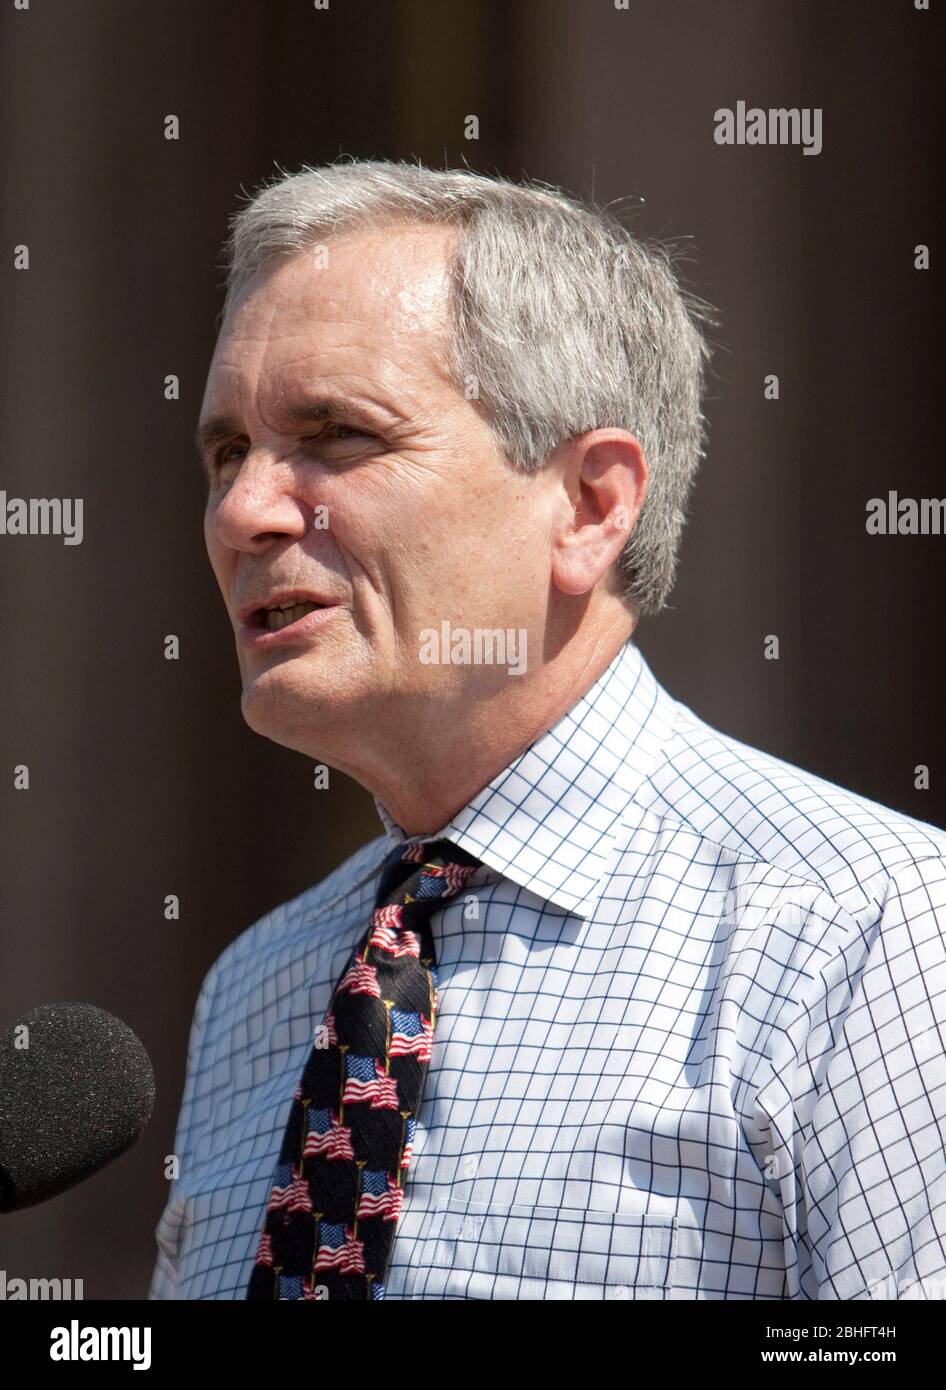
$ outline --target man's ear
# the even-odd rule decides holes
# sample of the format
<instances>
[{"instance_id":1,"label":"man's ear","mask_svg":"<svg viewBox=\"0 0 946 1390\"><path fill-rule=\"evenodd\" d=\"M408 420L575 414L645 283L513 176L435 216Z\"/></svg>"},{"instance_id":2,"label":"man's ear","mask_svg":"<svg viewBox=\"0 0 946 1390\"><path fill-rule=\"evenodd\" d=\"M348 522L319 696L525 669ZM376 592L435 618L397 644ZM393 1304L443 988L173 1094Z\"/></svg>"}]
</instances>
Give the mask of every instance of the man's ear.
<instances>
[{"instance_id":1,"label":"man's ear","mask_svg":"<svg viewBox=\"0 0 946 1390\"><path fill-rule=\"evenodd\" d=\"M649 471L640 442L629 432L617 429L598 429L566 441L557 449L563 502L559 522L552 536L551 572L553 584L564 594L580 595L591 592L615 564L636 524L646 493Z\"/></svg>"}]
</instances>

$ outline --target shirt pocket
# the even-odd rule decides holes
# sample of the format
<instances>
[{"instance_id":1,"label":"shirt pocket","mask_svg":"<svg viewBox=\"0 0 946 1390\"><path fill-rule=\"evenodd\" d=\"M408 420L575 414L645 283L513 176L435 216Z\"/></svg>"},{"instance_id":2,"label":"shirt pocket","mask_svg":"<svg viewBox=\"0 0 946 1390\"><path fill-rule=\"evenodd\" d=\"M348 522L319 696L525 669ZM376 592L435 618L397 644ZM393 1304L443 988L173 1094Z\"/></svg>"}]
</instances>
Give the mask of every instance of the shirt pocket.
<instances>
[{"instance_id":1,"label":"shirt pocket","mask_svg":"<svg viewBox=\"0 0 946 1390\"><path fill-rule=\"evenodd\" d=\"M677 1227L676 1216L540 1206L483 1204L450 1197L433 1215L429 1236L420 1244L420 1265L411 1284L412 1298L514 1300L665 1299L672 1287Z\"/></svg>"}]
</instances>

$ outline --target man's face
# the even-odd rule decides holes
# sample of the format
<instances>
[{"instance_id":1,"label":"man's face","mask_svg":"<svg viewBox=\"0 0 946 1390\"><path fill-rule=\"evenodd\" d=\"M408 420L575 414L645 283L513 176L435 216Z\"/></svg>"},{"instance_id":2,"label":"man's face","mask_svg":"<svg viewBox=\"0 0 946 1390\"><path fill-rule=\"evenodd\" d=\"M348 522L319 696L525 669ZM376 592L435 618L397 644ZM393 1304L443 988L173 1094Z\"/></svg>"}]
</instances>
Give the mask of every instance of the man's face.
<instances>
[{"instance_id":1,"label":"man's face","mask_svg":"<svg viewBox=\"0 0 946 1390\"><path fill-rule=\"evenodd\" d=\"M252 728L277 742L318 757L362 738L408 736L421 718L449 714L451 701L487 698L509 674L500 666L429 664L421 660L421 632L448 620L453 628L527 628L539 641L550 581L541 546L553 504L535 482L505 465L479 408L448 382L445 372L449 339L445 258L451 233L442 229L407 227L358 232L328 242L327 266L307 251L258 273L231 308L220 331L201 410L201 424L228 417L204 455L210 478L205 520L207 550L235 630L243 688L243 714ZM326 606L277 618L266 618L266 609L306 598Z\"/></svg>"}]
</instances>

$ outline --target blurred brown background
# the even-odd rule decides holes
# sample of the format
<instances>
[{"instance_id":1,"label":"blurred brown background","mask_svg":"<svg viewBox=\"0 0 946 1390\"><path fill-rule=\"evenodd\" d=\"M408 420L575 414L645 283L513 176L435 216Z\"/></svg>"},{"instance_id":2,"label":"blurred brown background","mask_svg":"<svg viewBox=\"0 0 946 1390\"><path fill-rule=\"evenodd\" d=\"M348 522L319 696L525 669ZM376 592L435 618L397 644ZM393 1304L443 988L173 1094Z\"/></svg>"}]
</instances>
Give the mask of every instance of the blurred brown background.
<instances>
[{"instance_id":1,"label":"blurred brown background","mask_svg":"<svg viewBox=\"0 0 946 1390\"><path fill-rule=\"evenodd\" d=\"M83 1278L87 1298L146 1296L194 1001L202 977L223 946L264 912L314 882L380 828L367 793L335 774L331 793L312 791L310 763L255 736L242 724L233 640L202 549L202 484L191 442L221 303L219 256L228 216L264 176L339 156L398 157L541 179L603 202L628 195L646 200L633 225L643 234L690 238L689 286L721 311L709 404L710 452L696 492L672 609L639 629L641 647L670 691L724 731L923 820L946 825L946 756L942 715L942 537L867 537L864 505L873 495L942 496L940 309L934 297L942 216L941 13L916 12L911 0L700 0L634 0L628 12L605 0L340 0L321 12L308 0L51 0L0 16L3 199L2 436L0 486L9 496L84 497L85 542L69 548L57 537L0 537L0 817L1 1027L41 1001L83 999L114 1011L138 1032L155 1061L159 1094L154 1120L132 1153L67 1195L0 1221L0 1263L9 1276ZM798 147L718 147L713 140L715 109L751 105L823 108L823 153L811 158ZM931 244L933 270L914 270L913 247ZM30 245L29 273L12 270L12 247ZM182 920L164 921L165 894L181 896ZM763 376L780 377L781 401L763 400ZM181 660L163 659L165 634L181 636ZM763 660L763 637L779 634L781 660ZM13 768L28 763L32 789L13 790ZM167 373L181 377L181 401L164 401ZM931 766L931 789L913 790L916 764ZM164 117L180 116L181 140L164 140ZM464 118L479 115L480 140L464 140Z\"/></svg>"}]
</instances>

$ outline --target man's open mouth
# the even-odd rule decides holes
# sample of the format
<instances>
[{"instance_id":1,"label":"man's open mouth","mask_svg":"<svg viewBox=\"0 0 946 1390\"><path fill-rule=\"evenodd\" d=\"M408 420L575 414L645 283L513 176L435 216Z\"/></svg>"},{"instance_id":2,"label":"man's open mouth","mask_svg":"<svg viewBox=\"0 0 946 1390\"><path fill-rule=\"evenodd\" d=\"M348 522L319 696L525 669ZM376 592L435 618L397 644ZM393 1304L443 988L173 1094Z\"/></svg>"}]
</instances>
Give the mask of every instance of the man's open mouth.
<instances>
[{"instance_id":1,"label":"man's open mouth","mask_svg":"<svg viewBox=\"0 0 946 1390\"><path fill-rule=\"evenodd\" d=\"M294 623L313 611L328 606L317 602L290 600L276 607L257 609L252 618L252 625L267 631L277 631Z\"/></svg>"}]
</instances>

